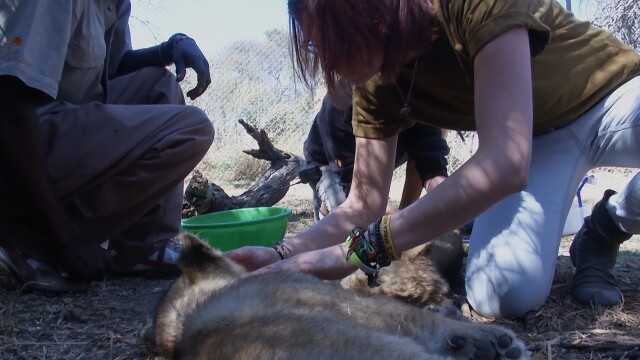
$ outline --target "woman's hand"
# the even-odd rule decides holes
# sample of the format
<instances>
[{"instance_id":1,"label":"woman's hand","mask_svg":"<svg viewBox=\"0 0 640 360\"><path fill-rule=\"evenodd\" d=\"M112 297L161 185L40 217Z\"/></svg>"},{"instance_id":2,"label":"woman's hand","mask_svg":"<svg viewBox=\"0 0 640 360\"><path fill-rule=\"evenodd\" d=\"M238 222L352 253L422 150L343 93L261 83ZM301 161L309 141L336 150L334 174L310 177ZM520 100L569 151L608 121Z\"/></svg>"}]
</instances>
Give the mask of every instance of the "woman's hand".
<instances>
[{"instance_id":1,"label":"woman's hand","mask_svg":"<svg viewBox=\"0 0 640 360\"><path fill-rule=\"evenodd\" d=\"M238 249L228 251L224 253L225 256L246 268L249 271L253 271L274 263L280 260L280 257L276 251L271 247L251 246L246 246Z\"/></svg>"},{"instance_id":2,"label":"woman's hand","mask_svg":"<svg viewBox=\"0 0 640 360\"><path fill-rule=\"evenodd\" d=\"M323 279L332 280L337 280L345 277L356 270L355 265L346 260L346 254L343 243L331 247L304 253L262 268L255 273L260 273L278 271L295 271L311 273Z\"/></svg>"}]
</instances>

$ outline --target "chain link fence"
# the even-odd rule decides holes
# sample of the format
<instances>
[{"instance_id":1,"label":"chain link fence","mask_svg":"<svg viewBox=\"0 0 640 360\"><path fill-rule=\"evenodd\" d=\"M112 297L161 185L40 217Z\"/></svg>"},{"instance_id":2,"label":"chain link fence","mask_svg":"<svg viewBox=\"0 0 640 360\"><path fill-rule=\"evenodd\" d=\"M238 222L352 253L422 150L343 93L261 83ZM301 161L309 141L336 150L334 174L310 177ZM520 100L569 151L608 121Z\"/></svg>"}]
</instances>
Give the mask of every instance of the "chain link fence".
<instances>
[{"instance_id":1,"label":"chain link fence","mask_svg":"<svg viewBox=\"0 0 640 360\"><path fill-rule=\"evenodd\" d=\"M636 0L600 0L597 5L597 11L594 16L594 23L608 30L618 37L624 42L634 48L635 50L640 51L640 3Z\"/></svg>"},{"instance_id":2,"label":"chain link fence","mask_svg":"<svg viewBox=\"0 0 640 360\"><path fill-rule=\"evenodd\" d=\"M214 124L216 135L214 142L208 154L199 166L200 170L217 179L231 180L248 179L261 173L267 163L253 159L241 151L257 148L257 144L245 131L237 120L242 119L259 129L265 130L276 148L303 156L302 146L314 117L320 106L324 90L310 91L295 77L289 52L286 9L283 9L282 23L276 23L261 34L244 38L237 34L222 34L218 31L223 25L215 24L208 33L188 34L196 40L210 62L212 83L206 92L194 101L187 100L188 104L197 106L204 110ZM176 31L195 31L189 21L201 21L208 16L199 13L189 14L183 11L184 2L133 0L131 28L134 47L139 47L135 42L136 38L147 40L146 47L163 41ZM229 10L226 2L214 0L191 0L188 5L193 9L205 7L214 13L219 14ZM245 1L247 10L256 13L273 11L273 1ZM182 86L185 92L196 84L195 74L190 71ZM206 46L212 40L220 42L212 49ZM170 24L170 30L165 30L159 24ZM242 14L229 14L229 17L238 17Z\"/></svg>"}]
</instances>

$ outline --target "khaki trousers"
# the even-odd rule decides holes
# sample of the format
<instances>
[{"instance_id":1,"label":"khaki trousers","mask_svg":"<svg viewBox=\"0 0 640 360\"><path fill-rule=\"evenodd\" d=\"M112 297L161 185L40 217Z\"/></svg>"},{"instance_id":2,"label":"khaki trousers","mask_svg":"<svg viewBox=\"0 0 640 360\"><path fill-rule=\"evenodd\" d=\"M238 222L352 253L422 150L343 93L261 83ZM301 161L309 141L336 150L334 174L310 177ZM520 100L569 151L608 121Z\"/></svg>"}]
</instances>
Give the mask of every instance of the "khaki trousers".
<instances>
[{"instance_id":1,"label":"khaki trousers","mask_svg":"<svg viewBox=\"0 0 640 360\"><path fill-rule=\"evenodd\" d=\"M109 247L116 252L115 263L119 268L127 269L147 258L179 232L183 197L183 179L199 163L210 147L214 134L212 124L203 111L195 107L185 105L182 91L172 74L164 68L147 68L109 81L107 104L96 102L83 105L55 102L39 109L40 134L52 183L68 214L79 230L83 238L100 244L109 239ZM27 238L8 240L19 249L33 257L45 261L55 253L53 249L36 247Z\"/></svg>"}]
</instances>

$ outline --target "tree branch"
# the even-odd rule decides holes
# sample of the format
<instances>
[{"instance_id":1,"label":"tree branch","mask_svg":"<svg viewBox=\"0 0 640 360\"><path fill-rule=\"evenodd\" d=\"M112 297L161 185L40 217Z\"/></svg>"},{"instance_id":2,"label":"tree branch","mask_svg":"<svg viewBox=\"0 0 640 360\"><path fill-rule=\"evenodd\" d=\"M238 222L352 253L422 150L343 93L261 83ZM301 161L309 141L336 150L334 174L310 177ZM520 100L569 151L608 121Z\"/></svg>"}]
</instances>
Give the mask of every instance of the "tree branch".
<instances>
[{"instance_id":1,"label":"tree branch","mask_svg":"<svg viewBox=\"0 0 640 360\"><path fill-rule=\"evenodd\" d=\"M272 206L283 198L289 189L290 183L297 177L299 172L306 164L305 160L300 156L277 149L272 143L265 130L259 130L240 118L239 122L250 136L258 143L258 150L243 150L243 152L257 159L269 161L270 165L250 187L239 196L230 196L219 186L209 181L198 171L194 171L185 192L182 217L186 218L206 213L240 208Z\"/></svg>"}]
</instances>

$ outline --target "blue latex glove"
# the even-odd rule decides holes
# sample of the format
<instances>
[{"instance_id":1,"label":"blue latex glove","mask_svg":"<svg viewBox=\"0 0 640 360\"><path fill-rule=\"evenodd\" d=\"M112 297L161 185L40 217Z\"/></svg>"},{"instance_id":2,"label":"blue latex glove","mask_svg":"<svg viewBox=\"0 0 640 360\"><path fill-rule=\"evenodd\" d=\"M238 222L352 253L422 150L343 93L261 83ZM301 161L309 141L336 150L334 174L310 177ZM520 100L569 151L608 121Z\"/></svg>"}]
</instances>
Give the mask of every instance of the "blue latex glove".
<instances>
[{"instance_id":1,"label":"blue latex glove","mask_svg":"<svg viewBox=\"0 0 640 360\"><path fill-rule=\"evenodd\" d=\"M211 82L209 64L205 57L193 39L184 34L178 33L171 36L167 42L170 46L173 61L175 65L177 81L179 82L183 80L186 74L186 68L191 68L197 73L197 86L188 91L186 95L192 100L200 96L207 88Z\"/></svg>"}]
</instances>

